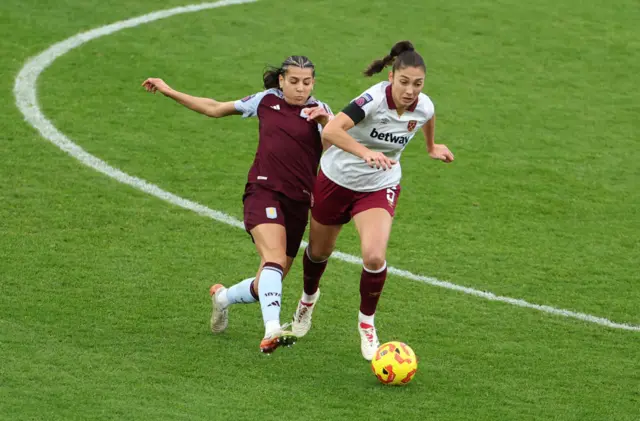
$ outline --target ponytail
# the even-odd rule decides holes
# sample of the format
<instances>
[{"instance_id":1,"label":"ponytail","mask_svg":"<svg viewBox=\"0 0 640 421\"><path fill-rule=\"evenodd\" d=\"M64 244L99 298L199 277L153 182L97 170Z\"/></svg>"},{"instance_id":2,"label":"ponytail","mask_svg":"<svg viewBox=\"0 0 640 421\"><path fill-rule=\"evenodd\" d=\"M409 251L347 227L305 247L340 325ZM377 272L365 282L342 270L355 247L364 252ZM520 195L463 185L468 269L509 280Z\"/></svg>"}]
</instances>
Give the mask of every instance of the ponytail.
<instances>
[{"instance_id":1,"label":"ponytail","mask_svg":"<svg viewBox=\"0 0 640 421\"><path fill-rule=\"evenodd\" d=\"M375 60L372 62L364 72L365 75L369 77L373 76L375 74L379 73L386 67L395 61L395 57L391 55L386 55L383 59Z\"/></svg>"},{"instance_id":2,"label":"ponytail","mask_svg":"<svg viewBox=\"0 0 640 421\"><path fill-rule=\"evenodd\" d=\"M422 58L415 50L412 43L409 41L400 41L393 46L389 54L382 59L373 61L364 72L364 75L369 77L382 71L386 67L393 64L393 70L409 66L420 66L426 69L426 67ZM400 61L396 59L400 57Z\"/></svg>"},{"instance_id":3,"label":"ponytail","mask_svg":"<svg viewBox=\"0 0 640 421\"><path fill-rule=\"evenodd\" d=\"M279 88L279 76L284 73L284 69L271 66L266 68L263 74L263 83L265 89Z\"/></svg>"}]
</instances>

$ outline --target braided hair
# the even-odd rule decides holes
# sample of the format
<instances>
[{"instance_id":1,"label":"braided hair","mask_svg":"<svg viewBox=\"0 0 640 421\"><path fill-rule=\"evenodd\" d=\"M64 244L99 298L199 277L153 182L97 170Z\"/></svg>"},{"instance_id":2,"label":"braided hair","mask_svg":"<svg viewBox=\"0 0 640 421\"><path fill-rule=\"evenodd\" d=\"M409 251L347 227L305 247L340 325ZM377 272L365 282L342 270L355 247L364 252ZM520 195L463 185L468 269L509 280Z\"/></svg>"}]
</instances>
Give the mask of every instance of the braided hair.
<instances>
[{"instance_id":1,"label":"braided hair","mask_svg":"<svg viewBox=\"0 0 640 421\"><path fill-rule=\"evenodd\" d=\"M303 69L308 68L312 69L314 77L315 75L315 65L305 56L294 55L287 58L280 67L268 67L264 72L263 77L264 89L279 88L279 76L284 75L289 67L298 67Z\"/></svg>"}]
</instances>

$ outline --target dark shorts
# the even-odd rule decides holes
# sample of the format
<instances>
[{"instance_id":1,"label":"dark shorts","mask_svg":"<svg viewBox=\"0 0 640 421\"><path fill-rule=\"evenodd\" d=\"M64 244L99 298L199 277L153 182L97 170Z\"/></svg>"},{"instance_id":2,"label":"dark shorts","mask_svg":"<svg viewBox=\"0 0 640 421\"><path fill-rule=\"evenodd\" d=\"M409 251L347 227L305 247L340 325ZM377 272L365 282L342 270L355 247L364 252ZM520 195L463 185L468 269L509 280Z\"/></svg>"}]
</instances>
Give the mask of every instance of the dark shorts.
<instances>
[{"instance_id":1,"label":"dark shorts","mask_svg":"<svg viewBox=\"0 0 640 421\"><path fill-rule=\"evenodd\" d=\"M380 208L384 209L393 217L395 214L395 209L401 190L401 188L399 184L390 188L371 192L359 192L348 189L337 184L328 178L320 171L317 178L313 197L315 202L312 206L311 213L314 219L321 224L326 225L342 225L347 223L357 214L364 211L375 208Z\"/></svg>"},{"instance_id":2,"label":"dark shorts","mask_svg":"<svg viewBox=\"0 0 640 421\"><path fill-rule=\"evenodd\" d=\"M245 192L243 196L244 212L244 222L245 228L250 235L250 231L258 225L262 224L273 223L281 225L285 228L286 234L286 255L293 258L297 255L308 222L309 208L309 204L302 202L291 200L282 193L265 188L253 183L246 184Z\"/></svg>"}]
</instances>

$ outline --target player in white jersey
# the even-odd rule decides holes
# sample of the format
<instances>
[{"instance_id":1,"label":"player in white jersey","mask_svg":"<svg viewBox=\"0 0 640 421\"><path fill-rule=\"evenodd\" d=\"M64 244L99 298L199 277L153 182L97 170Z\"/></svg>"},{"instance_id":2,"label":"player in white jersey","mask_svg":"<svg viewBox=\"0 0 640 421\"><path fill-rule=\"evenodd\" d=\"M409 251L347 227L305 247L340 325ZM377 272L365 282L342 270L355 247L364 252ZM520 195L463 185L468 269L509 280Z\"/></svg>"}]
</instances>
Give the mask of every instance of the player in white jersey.
<instances>
[{"instance_id":1,"label":"player in white jersey","mask_svg":"<svg viewBox=\"0 0 640 421\"><path fill-rule=\"evenodd\" d=\"M309 242L303 258L304 290L293 319L293 332L299 337L304 336L311 327L311 315L319 296L319 282L342 226L353 219L360 237L363 263L360 281L361 302L358 322L362 354L367 361L372 359L379 344L374 322L374 315L387 274L386 251L396 206L400 192L401 168L399 162L402 152L418 130L422 128L430 157L448 163L453 161L453 155L445 145L434 143L435 125L434 105L428 96L422 93L426 67L422 58L407 40L395 44L389 55L372 63L364 74L368 76L381 72L385 67L393 63L388 82L381 82L371 87L355 99L325 127L321 138L332 145L322 157L314 194Z\"/></svg>"}]
</instances>

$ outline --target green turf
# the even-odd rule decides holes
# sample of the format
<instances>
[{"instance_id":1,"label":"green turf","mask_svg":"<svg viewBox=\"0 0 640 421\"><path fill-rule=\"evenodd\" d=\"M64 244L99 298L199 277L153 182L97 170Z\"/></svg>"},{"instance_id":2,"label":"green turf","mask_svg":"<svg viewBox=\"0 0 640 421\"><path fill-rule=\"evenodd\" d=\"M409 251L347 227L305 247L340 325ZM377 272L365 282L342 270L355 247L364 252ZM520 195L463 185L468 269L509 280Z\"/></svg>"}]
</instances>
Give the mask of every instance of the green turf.
<instances>
[{"instance_id":1,"label":"green turf","mask_svg":"<svg viewBox=\"0 0 640 421\"><path fill-rule=\"evenodd\" d=\"M234 118L213 121L183 109L164 97L146 94L139 85L148 76L162 77L175 88L227 101L260 90L261 69L292 54L308 54L318 67L316 95L337 110L374 82L358 73L399 39L410 38L428 61L427 88L438 113L437 139L452 148L457 162L447 166L428 160L421 137L416 137L403 155L403 188L387 260L392 266L498 294L640 325L638 270L640 266L640 187L637 83L640 12L635 1L593 2L540 0L531 4L513 0L396 3L392 1L321 0L313 3L267 0L166 19L95 40L58 59L38 80L39 98L44 112L69 138L114 166L179 195L240 218L242 189L255 150L257 121ZM76 33L183 2L58 0L45 7L39 2L10 0L0 3L0 352L0 420L336 420L340 419L463 420L638 420L640 416L640 333L618 330L493 302L390 275L376 319L381 339L407 341L421 358L416 380L406 388L381 388L361 358L356 327L359 267L333 260L328 267L312 332L294 347L265 358L256 351L262 331L258 306L233 307L228 332L216 338L208 332L208 286L215 281L231 283L254 274L258 260L247 234L139 192L87 168L44 140L23 121L11 94L15 77L27 58ZM301 267L297 261L285 286L283 315L290 316L300 291ZM339 250L353 254L359 251L356 232L349 226L339 239Z\"/></svg>"}]
</instances>

